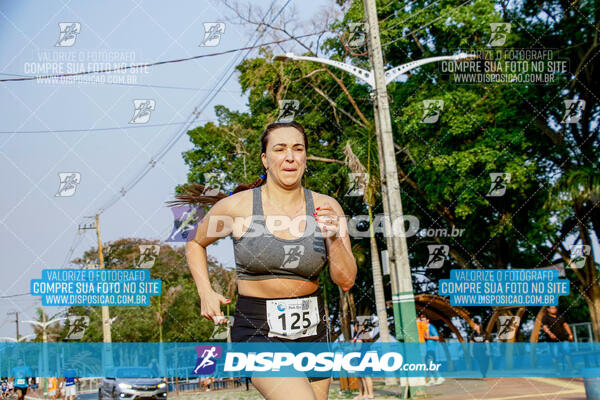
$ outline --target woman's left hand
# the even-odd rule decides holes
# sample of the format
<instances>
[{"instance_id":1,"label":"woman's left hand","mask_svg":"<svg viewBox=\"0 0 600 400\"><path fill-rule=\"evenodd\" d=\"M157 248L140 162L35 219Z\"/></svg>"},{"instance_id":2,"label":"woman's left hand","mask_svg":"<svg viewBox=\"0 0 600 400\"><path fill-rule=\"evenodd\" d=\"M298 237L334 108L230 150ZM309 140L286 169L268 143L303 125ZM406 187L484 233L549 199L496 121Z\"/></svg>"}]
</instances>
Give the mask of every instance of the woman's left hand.
<instances>
[{"instance_id":1,"label":"woman's left hand","mask_svg":"<svg viewBox=\"0 0 600 400\"><path fill-rule=\"evenodd\" d=\"M336 213L329 203L325 203L325 204L321 206L316 208L316 210L313 214L317 222L319 227L326 238L334 239L340 232L340 227L339 220L340 216L336 214Z\"/></svg>"}]
</instances>

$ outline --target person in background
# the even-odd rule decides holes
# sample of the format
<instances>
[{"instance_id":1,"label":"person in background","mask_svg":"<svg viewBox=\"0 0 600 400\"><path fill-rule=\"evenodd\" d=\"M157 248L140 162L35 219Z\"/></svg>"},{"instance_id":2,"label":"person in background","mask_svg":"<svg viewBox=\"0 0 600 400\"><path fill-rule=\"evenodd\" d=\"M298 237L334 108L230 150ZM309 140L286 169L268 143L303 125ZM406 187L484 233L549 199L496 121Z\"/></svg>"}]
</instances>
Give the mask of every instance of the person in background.
<instances>
[{"instance_id":1,"label":"person in background","mask_svg":"<svg viewBox=\"0 0 600 400\"><path fill-rule=\"evenodd\" d=\"M548 341L551 342L550 346L554 364L556 369L562 368L562 363L559 363L560 359L566 359L570 369L573 369L573 365L570 356L568 356L569 351L566 341L573 342L573 335L570 327L561 315L558 314L558 308L555 306L548 306L546 312L542 319L542 328L548 337Z\"/></svg>"},{"instance_id":2,"label":"person in background","mask_svg":"<svg viewBox=\"0 0 600 400\"><path fill-rule=\"evenodd\" d=\"M66 400L75 400L77 395L76 385L80 383L79 379L76 375L76 371L73 369L64 369L64 391L65 391L64 395Z\"/></svg>"},{"instance_id":3,"label":"person in background","mask_svg":"<svg viewBox=\"0 0 600 400\"><path fill-rule=\"evenodd\" d=\"M8 395L8 386L7 382L3 377L0 385L1 389L1 391L0 395L2 399L6 398Z\"/></svg>"},{"instance_id":4,"label":"person in background","mask_svg":"<svg viewBox=\"0 0 600 400\"><path fill-rule=\"evenodd\" d=\"M359 394L352 399L355 400L374 399L373 388L373 382L371 377L357 377L358 381L359 390ZM364 341L360 338L361 334L365 332L365 327L361 326L358 320L354 322L354 336L351 342L354 343L360 343Z\"/></svg>"},{"instance_id":5,"label":"person in background","mask_svg":"<svg viewBox=\"0 0 600 400\"><path fill-rule=\"evenodd\" d=\"M419 343L425 343L426 330L427 332L428 330L428 323L426 322L426 318L424 314L420 313L417 319L417 329L418 333Z\"/></svg>"},{"instance_id":6,"label":"person in background","mask_svg":"<svg viewBox=\"0 0 600 400\"><path fill-rule=\"evenodd\" d=\"M14 387L17 394L18 400L24 400L26 394L28 389L28 379L32 374L30 368L24 364L22 357L17 360L17 366L10 371L12 376L10 382L14 383Z\"/></svg>"},{"instance_id":7,"label":"person in background","mask_svg":"<svg viewBox=\"0 0 600 400\"><path fill-rule=\"evenodd\" d=\"M7 386L8 386L8 396L11 396L13 394L14 390L14 381L9 378Z\"/></svg>"},{"instance_id":8,"label":"person in background","mask_svg":"<svg viewBox=\"0 0 600 400\"><path fill-rule=\"evenodd\" d=\"M424 319L428 326L428 328L425 332L426 352L426 356L425 358L427 366L437 363L436 358L436 353L437 345L440 340L439 334L437 330L427 317L423 315ZM435 384L441 384L446 380L440 376L438 370L434 373L430 375L429 380L426 384L429 386ZM437 378L434 382L433 377L437 374Z\"/></svg>"},{"instance_id":9,"label":"person in background","mask_svg":"<svg viewBox=\"0 0 600 400\"><path fill-rule=\"evenodd\" d=\"M58 381L56 377L52 377L48 378L48 397L51 399L57 399L58 397Z\"/></svg>"},{"instance_id":10,"label":"person in background","mask_svg":"<svg viewBox=\"0 0 600 400\"><path fill-rule=\"evenodd\" d=\"M210 391L212 386L214 382L214 377L209 377L211 376L205 378L201 381L202 389L204 391Z\"/></svg>"},{"instance_id":11,"label":"person in background","mask_svg":"<svg viewBox=\"0 0 600 400\"><path fill-rule=\"evenodd\" d=\"M28 385L30 389L31 392L29 393L36 395L37 395L37 387L38 389L37 379L34 377L29 377L28 380Z\"/></svg>"},{"instance_id":12,"label":"person in background","mask_svg":"<svg viewBox=\"0 0 600 400\"><path fill-rule=\"evenodd\" d=\"M484 331L479 323L475 322L472 333L468 337L469 342L475 343L477 345L472 346L472 357L476 359L479 365L480 370L482 374L482 377L486 377L489 365L490 355L489 343L491 339L490 335L485 331Z\"/></svg>"}]
</instances>

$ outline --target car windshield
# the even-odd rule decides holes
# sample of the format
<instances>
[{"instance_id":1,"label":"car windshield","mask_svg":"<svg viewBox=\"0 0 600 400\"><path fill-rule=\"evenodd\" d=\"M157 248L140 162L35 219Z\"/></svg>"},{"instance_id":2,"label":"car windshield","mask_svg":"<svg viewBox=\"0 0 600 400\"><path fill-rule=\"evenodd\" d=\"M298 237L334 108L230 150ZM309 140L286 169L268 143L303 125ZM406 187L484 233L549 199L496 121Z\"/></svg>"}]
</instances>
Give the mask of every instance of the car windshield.
<instances>
[{"instance_id":1,"label":"car windshield","mask_svg":"<svg viewBox=\"0 0 600 400\"><path fill-rule=\"evenodd\" d=\"M126 368L116 368L115 373L116 377L123 378L148 378L153 376L152 370L150 368L140 367L130 367Z\"/></svg>"}]
</instances>

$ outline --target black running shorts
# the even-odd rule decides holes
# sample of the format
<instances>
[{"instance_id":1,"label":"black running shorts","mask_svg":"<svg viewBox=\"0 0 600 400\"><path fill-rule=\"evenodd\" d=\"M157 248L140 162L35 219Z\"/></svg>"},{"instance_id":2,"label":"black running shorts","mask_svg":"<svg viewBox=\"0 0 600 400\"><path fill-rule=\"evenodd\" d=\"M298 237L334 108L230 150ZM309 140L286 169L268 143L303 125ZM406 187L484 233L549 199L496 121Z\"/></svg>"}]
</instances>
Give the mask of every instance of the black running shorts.
<instances>
[{"instance_id":1,"label":"black running shorts","mask_svg":"<svg viewBox=\"0 0 600 400\"><path fill-rule=\"evenodd\" d=\"M275 300L271 299L252 297L238 294L234 319L231 335L232 342L330 342L329 325L325 318L324 305L320 290L318 289L313 293L308 295L293 297L294 298L304 298L316 296L317 298L320 320L317 326L317 331L316 335L308 336L292 340L278 337L268 337L269 327L267 320L266 300ZM324 377L309 377L309 381L316 381L330 378Z\"/></svg>"}]
</instances>

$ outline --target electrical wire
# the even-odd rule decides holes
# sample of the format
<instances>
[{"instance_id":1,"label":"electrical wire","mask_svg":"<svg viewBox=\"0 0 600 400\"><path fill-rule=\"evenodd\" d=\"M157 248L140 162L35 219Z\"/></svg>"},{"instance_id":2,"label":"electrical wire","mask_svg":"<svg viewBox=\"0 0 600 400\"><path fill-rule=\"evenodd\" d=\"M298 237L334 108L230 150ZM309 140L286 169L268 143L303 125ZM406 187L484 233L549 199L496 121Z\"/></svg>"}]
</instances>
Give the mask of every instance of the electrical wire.
<instances>
[{"instance_id":1,"label":"electrical wire","mask_svg":"<svg viewBox=\"0 0 600 400\"><path fill-rule=\"evenodd\" d=\"M263 43L259 45L253 45L221 52L211 53L195 56L179 59L154 62L155 63L141 64L109 69L85 71L74 73L60 74L40 76L33 76L16 78L0 79L0 82L12 82L21 81L40 80L44 79L86 75L97 73L102 73L119 71L140 68L150 67L167 64L184 62L209 57L218 56L243 51L251 50L262 47L281 43L306 37L318 35L328 32L328 30L312 33L311 33L291 38L283 39L275 41Z\"/></svg>"},{"instance_id":2,"label":"electrical wire","mask_svg":"<svg viewBox=\"0 0 600 400\"><path fill-rule=\"evenodd\" d=\"M140 84L132 83L114 82L110 82L97 80L77 79L71 79L67 78L65 79L61 79L61 81L73 82L77 83L78 82L89 84L107 85L111 85L133 87L155 88L162 89L184 90L191 91L210 91L213 89L203 88L184 87L164 85ZM32 77L31 75L27 75L8 73L0 73L0 76L25 77ZM223 90L223 92L228 93L242 93L242 90Z\"/></svg>"},{"instance_id":3,"label":"electrical wire","mask_svg":"<svg viewBox=\"0 0 600 400\"><path fill-rule=\"evenodd\" d=\"M410 35L419 31L424 28L441 19L448 16L455 11L466 4L472 0L466 0L458 6L454 8L453 8L447 13L437 18L418 28L402 36L384 44L382 44L382 48L390 45L396 42L405 38Z\"/></svg>"},{"instance_id":4,"label":"electrical wire","mask_svg":"<svg viewBox=\"0 0 600 400\"><path fill-rule=\"evenodd\" d=\"M134 124L126 126L118 127L94 128L68 129L46 130L17 131L0 131L0 134L14 134L12 133L21 134L49 133L69 133L82 132L105 131L120 130L145 128L156 127L173 126L186 124L185 120L184 122L178 122L158 124ZM208 122L212 120L200 120Z\"/></svg>"},{"instance_id":5,"label":"electrical wire","mask_svg":"<svg viewBox=\"0 0 600 400\"><path fill-rule=\"evenodd\" d=\"M262 38L265 30L261 30L259 25L248 42L253 44L242 48L246 50L245 54L238 53L237 57L234 57L213 89L204 99L189 117L184 127L175 134L166 144L162 150L155 154L150 161L137 175L129 184L123 187L119 193L114 195L110 200L99 208L98 213L101 214L114 205L122 197L134 188L169 151L176 143L189 129L198 117L216 96L227 82L231 79L235 72L235 66L247 58L251 51L256 48L264 45L257 46L258 41ZM271 22L275 21L292 0L288 0L272 18ZM272 9L275 2L273 2L263 19L267 16ZM314 35L313 34L297 36L299 38ZM273 42L276 43L294 39L293 38ZM257 35L256 39L252 39Z\"/></svg>"},{"instance_id":6,"label":"electrical wire","mask_svg":"<svg viewBox=\"0 0 600 400\"><path fill-rule=\"evenodd\" d=\"M25 293L10 295L6 295L0 296L0 298L13 298L15 297L28 296L32 294L29 292Z\"/></svg>"},{"instance_id":7,"label":"electrical wire","mask_svg":"<svg viewBox=\"0 0 600 400\"><path fill-rule=\"evenodd\" d=\"M418 15L422 12L426 10L426 9L439 2L441 0L435 0L435 1L423 8L418 11L414 14L412 14L408 17L401 21L397 23L395 23L391 26L390 27L386 27L385 30L386 31L390 30ZM411 4L415 2L413 0L413 2Z\"/></svg>"}]
</instances>

